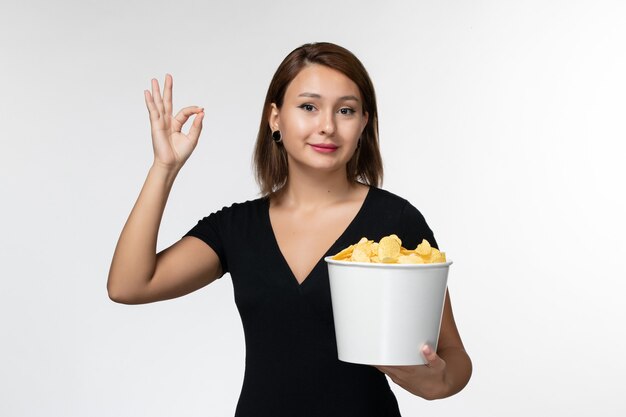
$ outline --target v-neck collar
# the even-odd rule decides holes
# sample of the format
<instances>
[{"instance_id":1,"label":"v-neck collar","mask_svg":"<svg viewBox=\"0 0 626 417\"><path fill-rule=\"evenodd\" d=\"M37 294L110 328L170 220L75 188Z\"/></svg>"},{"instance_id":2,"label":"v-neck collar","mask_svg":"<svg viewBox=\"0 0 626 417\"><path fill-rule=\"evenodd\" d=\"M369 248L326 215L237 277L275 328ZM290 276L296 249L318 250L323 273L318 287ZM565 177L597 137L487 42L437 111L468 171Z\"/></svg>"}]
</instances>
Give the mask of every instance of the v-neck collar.
<instances>
[{"instance_id":1,"label":"v-neck collar","mask_svg":"<svg viewBox=\"0 0 626 417\"><path fill-rule=\"evenodd\" d=\"M369 186L367 193L359 209L353 218L341 234L336 239L321 257L314 265L301 283L298 280L289 264L283 254L278 243L271 221L269 212L270 204L270 200L268 196L264 200L265 203L264 212L266 223L273 245L278 257L282 259L282 263L287 271L291 281L300 289L309 281L309 279L313 273L324 259L335 247L340 240L352 229L364 210L373 192L374 187Z\"/></svg>"}]
</instances>

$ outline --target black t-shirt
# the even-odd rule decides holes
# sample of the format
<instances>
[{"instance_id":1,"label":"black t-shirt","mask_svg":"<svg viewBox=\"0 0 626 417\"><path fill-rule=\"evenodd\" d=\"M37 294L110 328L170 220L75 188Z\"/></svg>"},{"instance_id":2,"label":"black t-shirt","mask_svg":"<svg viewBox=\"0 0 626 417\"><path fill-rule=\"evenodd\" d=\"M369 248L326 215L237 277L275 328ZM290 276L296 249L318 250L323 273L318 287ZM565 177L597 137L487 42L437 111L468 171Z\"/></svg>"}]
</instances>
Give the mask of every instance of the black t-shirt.
<instances>
[{"instance_id":1,"label":"black t-shirt","mask_svg":"<svg viewBox=\"0 0 626 417\"><path fill-rule=\"evenodd\" d=\"M262 198L226 207L202 219L184 236L194 236L205 242L218 254L224 274L229 272L233 282L235 301L242 320L246 346L246 363L243 385L235 415L239 417L304 417L308 416L339 417L400 417L397 401L384 374L372 366L348 363L338 360L327 267L323 257L334 254L365 237L377 241L383 237L394 233L399 236L404 247L413 248L425 238L436 247L433 234L419 211L407 201L385 190L370 187L362 207L344 232L320 259L303 283L299 284L279 249L269 218L269 199Z\"/></svg>"}]
</instances>

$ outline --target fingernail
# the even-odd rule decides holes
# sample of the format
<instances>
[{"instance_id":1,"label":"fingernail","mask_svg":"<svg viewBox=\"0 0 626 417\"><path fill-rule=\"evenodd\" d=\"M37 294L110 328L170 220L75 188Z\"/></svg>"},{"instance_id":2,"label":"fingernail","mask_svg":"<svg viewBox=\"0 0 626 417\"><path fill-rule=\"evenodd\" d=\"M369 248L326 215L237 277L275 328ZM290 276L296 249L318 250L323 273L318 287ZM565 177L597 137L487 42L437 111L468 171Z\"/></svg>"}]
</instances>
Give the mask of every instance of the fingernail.
<instances>
[{"instance_id":1,"label":"fingernail","mask_svg":"<svg viewBox=\"0 0 626 417\"><path fill-rule=\"evenodd\" d=\"M432 350L430 346L429 345L425 345L423 349L423 352L427 355L431 354L432 352Z\"/></svg>"}]
</instances>

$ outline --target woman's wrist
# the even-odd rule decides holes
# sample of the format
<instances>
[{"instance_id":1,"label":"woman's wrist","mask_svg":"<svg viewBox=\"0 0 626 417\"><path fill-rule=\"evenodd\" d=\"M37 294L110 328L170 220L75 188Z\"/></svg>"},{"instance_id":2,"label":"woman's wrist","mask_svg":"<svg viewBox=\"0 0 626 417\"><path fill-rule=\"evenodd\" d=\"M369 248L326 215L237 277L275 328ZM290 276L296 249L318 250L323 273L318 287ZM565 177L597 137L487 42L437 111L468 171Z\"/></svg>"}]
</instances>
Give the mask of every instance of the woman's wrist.
<instances>
[{"instance_id":1,"label":"woman's wrist","mask_svg":"<svg viewBox=\"0 0 626 417\"><path fill-rule=\"evenodd\" d=\"M168 166L158 162L159 161L154 161L149 171L149 176L153 176L160 180L162 180L169 185L172 185L180 170L180 167L176 168Z\"/></svg>"}]
</instances>

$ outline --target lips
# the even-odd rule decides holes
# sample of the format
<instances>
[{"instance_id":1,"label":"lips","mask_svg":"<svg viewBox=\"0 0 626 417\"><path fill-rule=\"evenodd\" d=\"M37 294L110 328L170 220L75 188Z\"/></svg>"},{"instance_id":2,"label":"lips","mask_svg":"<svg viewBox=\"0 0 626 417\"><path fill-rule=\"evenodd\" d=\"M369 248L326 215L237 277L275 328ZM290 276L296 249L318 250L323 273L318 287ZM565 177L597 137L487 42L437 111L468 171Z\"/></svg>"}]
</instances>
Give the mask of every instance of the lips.
<instances>
[{"instance_id":1,"label":"lips","mask_svg":"<svg viewBox=\"0 0 626 417\"><path fill-rule=\"evenodd\" d=\"M334 151L339 148L335 145L331 144L318 143L320 144L311 144L310 146L315 150L319 152L326 153L334 152Z\"/></svg>"}]
</instances>

